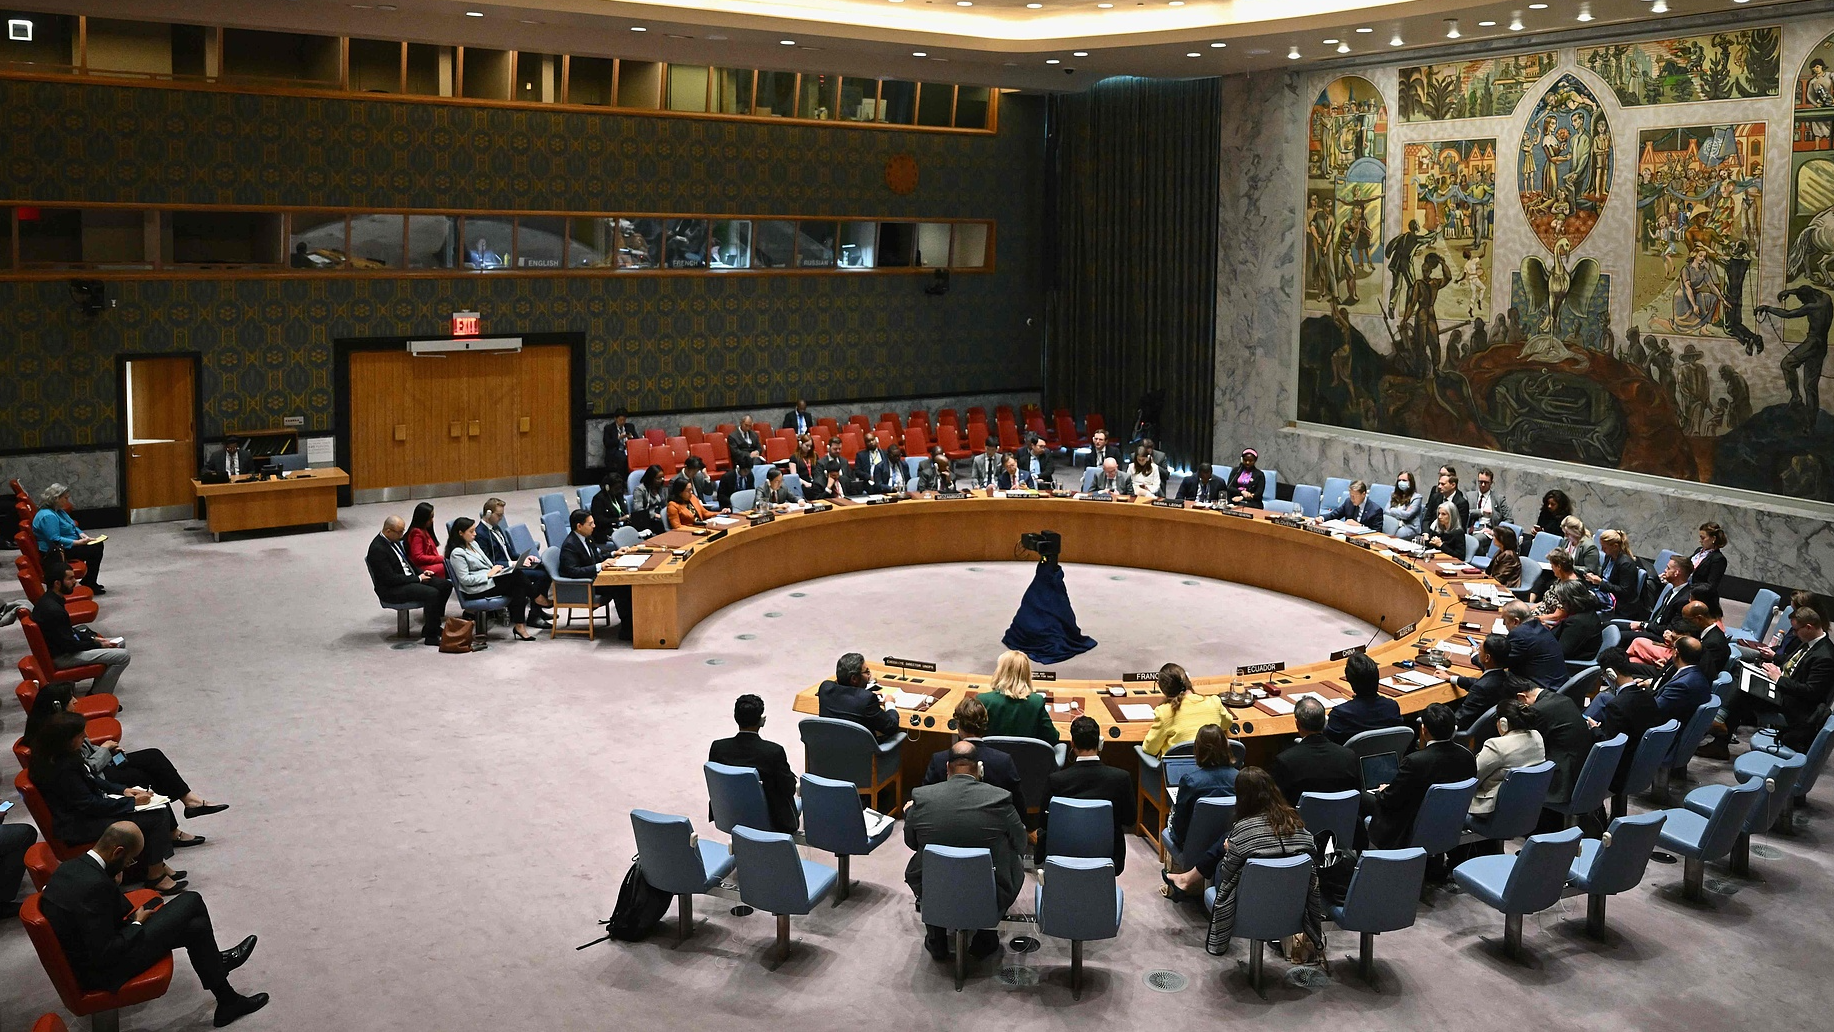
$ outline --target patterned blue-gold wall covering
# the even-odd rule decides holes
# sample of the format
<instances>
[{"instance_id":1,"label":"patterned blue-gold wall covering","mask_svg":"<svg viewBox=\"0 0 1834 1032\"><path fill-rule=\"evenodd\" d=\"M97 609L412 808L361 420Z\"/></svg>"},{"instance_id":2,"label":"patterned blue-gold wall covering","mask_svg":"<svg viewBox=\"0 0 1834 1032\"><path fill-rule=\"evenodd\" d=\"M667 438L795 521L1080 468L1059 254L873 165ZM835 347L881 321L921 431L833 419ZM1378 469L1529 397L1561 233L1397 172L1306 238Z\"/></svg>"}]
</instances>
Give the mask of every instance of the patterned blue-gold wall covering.
<instances>
[{"instance_id":1,"label":"patterned blue-gold wall covering","mask_svg":"<svg viewBox=\"0 0 1834 1032\"><path fill-rule=\"evenodd\" d=\"M460 278L189 279L109 281L115 306L92 320L77 312L64 281L0 281L0 452L115 443L115 355L119 352L200 351L204 357L205 435L303 414L309 431L332 430L332 342L335 338L441 333L453 309L478 309L489 333L577 330L588 334L587 408L651 411L775 404L802 394L812 400L994 391L1037 385L1040 340L1026 321L1041 305L1036 261L1042 174L1042 106L1029 98L1003 97L998 135L897 132L688 119L9 81L0 83L0 121L11 139L35 141L0 158L0 200L659 212L995 219L996 273L954 275L946 297L926 296L922 275L657 275ZM884 186L884 162L895 153L913 153L921 170L916 192L900 196Z\"/></svg>"}]
</instances>

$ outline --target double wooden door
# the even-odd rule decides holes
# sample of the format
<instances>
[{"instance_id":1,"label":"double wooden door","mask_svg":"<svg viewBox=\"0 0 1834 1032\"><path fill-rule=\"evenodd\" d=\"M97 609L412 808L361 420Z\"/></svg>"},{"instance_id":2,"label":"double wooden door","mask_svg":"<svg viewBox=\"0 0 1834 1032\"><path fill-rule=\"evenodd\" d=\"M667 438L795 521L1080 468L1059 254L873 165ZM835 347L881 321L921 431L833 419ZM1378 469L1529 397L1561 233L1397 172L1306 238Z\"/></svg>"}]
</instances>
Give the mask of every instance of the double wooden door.
<instances>
[{"instance_id":1,"label":"double wooden door","mask_svg":"<svg viewBox=\"0 0 1834 1032\"><path fill-rule=\"evenodd\" d=\"M571 421L570 404L571 349L564 345L539 345L515 353L467 352L414 356L404 351L355 352L350 356L352 489L359 492L408 487L413 497L565 484L569 470Z\"/></svg>"}]
</instances>

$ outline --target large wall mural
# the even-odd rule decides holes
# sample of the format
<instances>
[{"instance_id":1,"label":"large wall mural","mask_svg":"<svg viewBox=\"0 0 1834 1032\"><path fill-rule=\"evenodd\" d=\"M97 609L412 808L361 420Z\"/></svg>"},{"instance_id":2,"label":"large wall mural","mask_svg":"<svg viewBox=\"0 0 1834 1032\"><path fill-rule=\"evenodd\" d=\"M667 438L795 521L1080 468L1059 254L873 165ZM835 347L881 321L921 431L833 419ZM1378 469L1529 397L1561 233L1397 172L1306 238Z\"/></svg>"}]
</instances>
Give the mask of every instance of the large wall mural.
<instances>
[{"instance_id":1,"label":"large wall mural","mask_svg":"<svg viewBox=\"0 0 1834 1032\"><path fill-rule=\"evenodd\" d=\"M1620 105L1633 106L1778 96L1779 91L1781 30L1776 27L1731 30L1705 35L1583 48L1578 51L1578 63L1603 78L1611 87Z\"/></svg>"},{"instance_id":2,"label":"large wall mural","mask_svg":"<svg viewBox=\"0 0 1834 1032\"><path fill-rule=\"evenodd\" d=\"M1362 77L1346 76L1326 84L1313 103L1308 139L1307 194L1305 213L1306 267L1304 295L1308 307L1325 310L1340 306L1352 312L1369 313L1380 311L1387 135L1387 107L1377 87Z\"/></svg>"},{"instance_id":3,"label":"large wall mural","mask_svg":"<svg viewBox=\"0 0 1834 1032\"><path fill-rule=\"evenodd\" d=\"M1789 24L1367 73L1393 95L1399 117L1390 148L1357 155L1389 163L1379 271L1356 281L1356 304L1310 281L1300 331L1300 420L1834 502L1834 399L1821 392L1834 293L1834 15ZM1307 204L1337 203L1342 182L1313 165ZM1670 105L1708 100L1729 102L1690 120ZM1322 217L1317 232L1339 233L1342 223ZM1329 91L1313 111L1342 104Z\"/></svg>"},{"instance_id":4,"label":"large wall mural","mask_svg":"<svg viewBox=\"0 0 1834 1032\"><path fill-rule=\"evenodd\" d=\"M1549 52L1404 68L1399 73L1398 111L1401 122L1430 122L1511 114L1530 88L1557 65L1557 52Z\"/></svg>"}]
</instances>

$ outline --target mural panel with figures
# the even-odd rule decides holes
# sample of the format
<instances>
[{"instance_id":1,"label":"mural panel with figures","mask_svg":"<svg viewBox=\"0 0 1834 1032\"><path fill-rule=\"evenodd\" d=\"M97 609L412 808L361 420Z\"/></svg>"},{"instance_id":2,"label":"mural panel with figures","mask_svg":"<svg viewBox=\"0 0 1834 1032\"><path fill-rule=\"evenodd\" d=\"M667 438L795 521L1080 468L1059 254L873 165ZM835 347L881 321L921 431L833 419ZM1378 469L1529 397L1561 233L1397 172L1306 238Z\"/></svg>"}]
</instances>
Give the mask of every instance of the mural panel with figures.
<instances>
[{"instance_id":1,"label":"mural panel with figures","mask_svg":"<svg viewBox=\"0 0 1834 1032\"><path fill-rule=\"evenodd\" d=\"M1399 69L1398 109L1400 120L1405 123L1509 115L1531 87L1556 66L1558 55L1555 51L1493 59L1489 58Z\"/></svg>"},{"instance_id":2,"label":"mural panel with figures","mask_svg":"<svg viewBox=\"0 0 1834 1032\"><path fill-rule=\"evenodd\" d=\"M1577 62L1609 83L1620 106L1635 106L1778 96L1780 84L1780 29L1775 27L1726 30L1705 35L1580 48Z\"/></svg>"},{"instance_id":3,"label":"mural panel with figures","mask_svg":"<svg viewBox=\"0 0 1834 1032\"><path fill-rule=\"evenodd\" d=\"M1568 73L1555 80L1533 109L1520 140L1517 174L1521 206L1538 240L1558 257L1578 247L1589 235L1609 197L1612 182L1613 142L1607 115L1592 91L1575 75Z\"/></svg>"},{"instance_id":4,"label":"mural panel with figures","mask_svg":"<svg viewBox=\"0 0 1834 1032\"><path fill-rule=\"evenodd\" d=\"M1358 76L1345 76L1328 83L1313 102L1308 143L1306 208L1304 218L1306 248L1305 303L1308 308L1329 310L1340 306L1355 313L1379 312L1384 218L1383 203L1386 175L1387 107L1375 85Z\"/></svg>"},{"instance_id":5,"label":"mural panel with figures","mask_svg":"<svg viewBox=\"0 0 1834 1032\"><path fill-rule=\"evenodd\" d=\"M1401 221L1421 243L1397 263L1390 254L1390 290L1401 302L1401 322L1405 325L1414 314L1410 302L1417 296L1431 304L1438 319L1489 318L1494 219L1496 139L1409 143L1403 148ZM1426 289L1418 287L1424 277L1430 284Z\"/></svg>"}]
</instances>

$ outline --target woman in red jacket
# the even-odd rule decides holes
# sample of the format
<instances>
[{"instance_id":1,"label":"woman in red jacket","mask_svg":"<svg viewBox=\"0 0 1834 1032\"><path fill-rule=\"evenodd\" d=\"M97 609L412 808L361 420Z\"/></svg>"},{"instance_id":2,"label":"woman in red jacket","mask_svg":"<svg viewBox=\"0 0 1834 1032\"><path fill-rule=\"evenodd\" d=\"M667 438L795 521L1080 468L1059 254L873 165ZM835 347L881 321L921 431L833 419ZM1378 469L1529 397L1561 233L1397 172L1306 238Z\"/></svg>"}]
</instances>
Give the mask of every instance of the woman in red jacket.
<instances>
[{"instance_id":1,"label":"woman in red jacket","mask_svg":"<svg viewBox=\"0 0 1834 1032\"><path fill-rule=\"evenodd\" d=\"M444 579L446 574L445 563L434 528L434 506L428 502L421 502L415 509L405 539L406 550L410 561L418 572L432 573L436 577Z\"/></svg>"}]
</instances>

